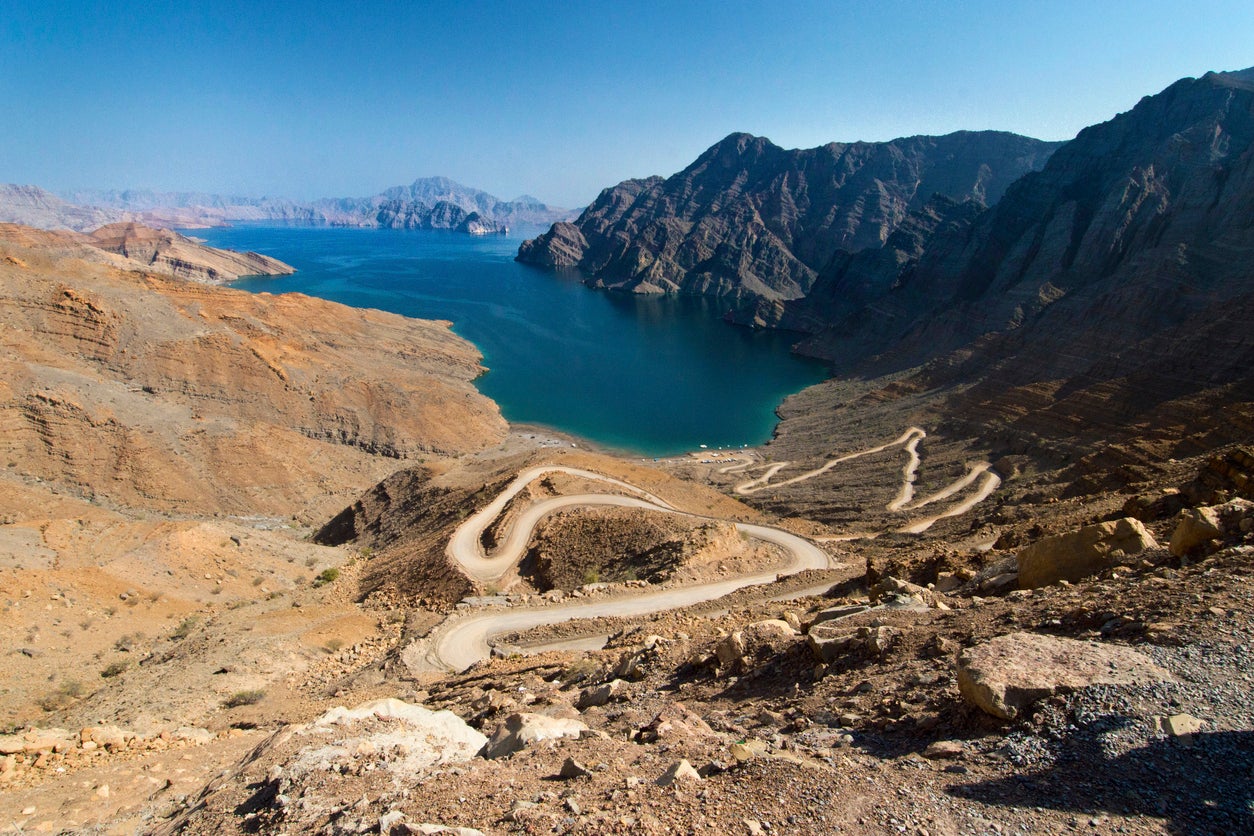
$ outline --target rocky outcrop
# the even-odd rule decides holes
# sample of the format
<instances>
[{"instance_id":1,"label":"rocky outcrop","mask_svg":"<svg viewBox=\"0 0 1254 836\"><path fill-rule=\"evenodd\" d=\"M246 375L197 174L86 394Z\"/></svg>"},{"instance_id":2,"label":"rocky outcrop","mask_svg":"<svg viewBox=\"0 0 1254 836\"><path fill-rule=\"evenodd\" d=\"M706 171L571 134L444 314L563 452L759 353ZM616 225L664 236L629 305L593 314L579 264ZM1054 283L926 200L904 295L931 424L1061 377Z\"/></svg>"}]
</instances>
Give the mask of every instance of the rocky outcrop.
<instances>
[{"instance_id":1,"label":"rocky outcrop","mask_svg":"<svg viewBox=\"0 0 1254 836\"><path fill-rule=\"evenodd\" d=\"M388 769L399 777L410 777L422 770L435 765L469 761L484 745L488 739L449 710L435 711L392 698L368 701L351 709L335 707L297 733L313 738L324 737L322 745L311 743L297 753L286 768L289 779L298 778L309 772L334 770L346 759L373 757L387 763Z\"/></svg>"},{"instance_id":2,"label":"rocky outcrop","mask_svg":"<svg viewBox=\"0 0 1254 836\"><path fill-rule=\"evenodd\" d=\"M1254 428L1254 283L1248 254L1254 252L1254 70L1184 79L1112 120L1086 129L1055 153L1042 170L1013 183L999 203L973 217L939 204L924 208L898 230L919 229L922 242L896 237L884 248L835 257L805 300L758 306L739 318L811 333L796 348L831 362L839 377L915 371L897 392L933 392L946 432L1032 455L1051 468L1071 465L1065 478L1078 491L1106 490L1126 483L1126 465L1177 454L1182 437L1190 437L1184 449L1200 452L1249 438ZM832 438L840 385L826 384L783 405L786 419L776 436ZM1096 471L1123 482L1090 478ZM1112 442L1128 446L1116 455Z\"/></svg>"},{"instance_id":3,"label":"rocky outcrop","mask_svg":"<svg viewBox=\"0 0 1254 836\"><path fill-rule=\"evenodd\" d=\"M477 234L504 234L513 224L549 224L572 217L572 211L547 205L527 194L509 202L443 177L421 178L408 185L393 187L373 196L357 198L330 198L304 202L278 198L255 198L192 192L157 192L146 190L79 191L69 195L72 200L98 207L105 218L92 225L67 227L73 229L89 229L115 220L130 219L187 227L223 225L232 221L276 220L290 223L413 229L441 229Z\"/></svg>"},{"instance_id":4,"label":"rocky outcrop","mask_svg":"<svg viewBox=\"0 0 1254 836\"><path fill-rule=\"evenodd\" d=\"M253 252L242 253L209 247L166 229L154 229L135 223L119 223L103 226L90 234L91 243L103 250L121 255L152 271L209 284L220 284L246 276L263 275L287 275L295 272L294 268L276 259Z\"/></svg>"},{"instance_id":5,"label":"rocky outcrop","mask_svg":"<svg viewBox=\"0 0 1254 836\"><path fill-rule=\"evenodd\" d=\"M1157 545L1153 536L1138 520L1128 518L1083 527L1075 531L1041 540L1021 550L1017 556L1019 586L1024 589L1033 589L1063 580L1074 582L1106 569Z\"/></svg>"},{"instance_id":6,"label":"rocky outcrop","mask_svg":"<svg viewBox=\"0 0 1254 836\"><path fill-rule=\"evenodd\" d=\"M518 260L547 267L578 267L595 286L645 293L674 292L715 296L739 302L789 300L806 296L820 271L837 251L879 248L908 215L938 193L957 201L996 202L1012 180L1041 166L1057 145L999 132L962 132L941 137L910 137L883 143L835 143L808 150L784 150L762 137L735 133L710 148L685 170L666 179L629 180L603 192L572 225L555 225L548 233L520 247Z\"/></svg>"},{"instance_id":7,"label":"rocky outcrop","mask_svg":"<svg viewBox=\"0 0 1254 836\"><path fill-rule=\"evenodd\" d=\"M1233 256L1254 244L1250 209L1254 202L1254 174L1250 152L1253 133L1254 71L1183 80L1106 123L1087 128L1051 157L1043 169L1012 184L1000 202L977 216L941 205L923 208L903 229L916 229L923 238L900 238L880 251L838 256L825 268L808 298L774 311L757 311L758 321L815 333L802 349L808 353L856 362L883 353L896 368L913 365L989 333L1010 334L996 346L1002 356L1027 342L1050 345L1035 356L1048 362L1042 372L1075 374L1098 355L1110 364L1111 348L1181 323L1213 301L1210 290L1228 299L1245 290L1243 261ZM1077 336L1093 351L1076 351Z\"/></svg>"},{"instance_id":8,"label":"rocky outcrop","mask_svg":"<svg viewBox=\"0 0 1254 836\"><path fill-rule=\"evenodd\" d=\"M1173 555L1183 558L1207 554L1218 549L1223 540L1247 537L1254 533L1254 503L1241 498L1237 498L1221 505L1184 509L1179 512L1176 526L1171 536L1169 549Z\"/></svg>"},{"instance_id":9,"label":"rocky outcrop","mask_svg":"<svg viewBox=\"0 0 1254 836\"><path fill-rule=\"evenodd\" d=\"M497 759L507 756L539 742L567 738L577 738L589 728L580 720L559 718L530 713L515 713L505 718L479 751L479 755L487 759Z\"/></svg>"},{"instance_id":10,"label":"rocky outcrop","mask_svg":"<svg viewBox=\"0 0 1254 836\"><path fill-rule=\"evenodd\" d=\"M959 690L967 702L1000 719L1015 719L1034 703L1057 693L1063 693L1094 685L1121 685L1173 680L1172 675L1142 654L1127 648L1028 633L1015 633L1001 636L962 652L957 659L957 675Z\"/></svg>"}]
</instances>

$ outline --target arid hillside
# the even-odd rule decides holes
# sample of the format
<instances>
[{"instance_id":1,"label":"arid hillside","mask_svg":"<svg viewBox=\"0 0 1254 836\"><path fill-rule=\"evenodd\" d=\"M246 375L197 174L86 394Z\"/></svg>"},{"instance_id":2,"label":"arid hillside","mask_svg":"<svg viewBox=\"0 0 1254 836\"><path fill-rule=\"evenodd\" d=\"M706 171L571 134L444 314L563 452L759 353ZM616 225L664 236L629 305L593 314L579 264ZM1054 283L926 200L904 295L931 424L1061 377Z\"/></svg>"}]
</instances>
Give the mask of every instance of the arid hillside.
<instances>
[{"instance_id":1,"label":"arid hillside","mask_svg":"<svg viewBox=\"0 0 1254 836\"><path fill-rule=\"evenodd\" d=\"M376 311L356 310L305 297L258 295L167 279L96 263L99 251L85 250L81 260L65 250L6 243L0 256L0 352L0 419L8 478L42 480L79 495L137 508L188 513L310 514L317 520L395 467L394 459L465 453L502 439L505 425L494 406L469 383L481 370L478 353L441 323L420 322Z\"/></svg>"}]
</instances>

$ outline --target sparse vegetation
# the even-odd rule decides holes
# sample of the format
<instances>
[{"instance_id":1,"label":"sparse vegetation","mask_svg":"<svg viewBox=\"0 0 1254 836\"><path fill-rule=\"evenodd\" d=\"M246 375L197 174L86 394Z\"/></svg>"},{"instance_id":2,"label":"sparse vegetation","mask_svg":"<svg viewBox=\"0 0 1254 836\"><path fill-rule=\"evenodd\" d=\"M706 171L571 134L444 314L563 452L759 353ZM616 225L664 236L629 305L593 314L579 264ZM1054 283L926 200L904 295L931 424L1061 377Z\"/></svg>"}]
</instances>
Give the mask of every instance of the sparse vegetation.
<instances>
[{"instance_id":1,"label":"sparse vegetation","mask_svg":"<svg viewBox=\"0 0 1254 836\"><path fill-rule=\"evenodd\" d=\"M170 639L177 641L184 639L198 626L200 619L195 616L188 616L180 623L170 635Z\"/></svg>"},{"instance_id":2,"label":"sparse vegetation","mask_svg":"<svg viewBox=\"0 0 1254 836\"><path fill-rule=\"evenodd\" d=\"M134 646L144 639L144 634L139 632L131 634L124 634L117 639L114 644L114 649L120 652L130 652Z\"/></svg>"},{"instance_id":3,"label":"sparse vegetation","mask_svg":"<svg viewBox=\"0 0 1254 836\"><path fill-rule=\"evenodd\" d=\"M344 644L343 640L336 638L332 638L324 643L323 648L329 653L334 653L343 648Z\"/></svg>"},{"instance_id":4,"label":"sparse vegetation","mask_svg":"<svg viewBox=\"0 0 1254 836\"><path fill-rule=\"evenodd\" d=\"M313 582L313 586L318 587L331 583L337 580L340 574L340 570L335 567L329 567L317 575Z\"/></svg>"},{"instance_id":5,"label":"sparse vegetation","mask_svg":"<svg viewBox=\"0 0 1254 836\"><path fill-rule=\"evenodd\" d=\"M583 584L592 584L600 582L600 572L598 568L594 567L588 569L584 572L583 579Z\"/></svg>"},{"instance_id":6,"label":"sparse vegetation","mask_svg":"<svg viewBox=\"0 0 1254 836\"><path fill-rule=\"evenodd\" d=\"M83 696L85 689L81 682L74 680L65 680L57 689L35 701L42 710L49 712L65 708Z\"/></svg>"},{"instance_id":7,"label":"sparse vegetation","mask_svg":"<svg viewBox=\"0 0 1254 836\"><path fill-rule=\"evenodd\" d=\"M119 660L111 663L104 668L100 674L102 678L113 678L125 672L130 667L127 662Z\"/></svg>"},{"instance_id":8,"label":"sparse vegetation","mask_svg":"<svg viewBox=\"0 0 1254 836\"><path fill-rule=\"evenodd\" d=\"M590 656L585 656L565 667L561 675L561 681L566 684L584 681L592 678L601 673L601 666L597 659Z\"/></svg>"},{"instance_id":9,"label":"sparse vegetation","mask_svg":"<svg viewBox=\"0 0 1254 836\"><path fill-rule=\"evenodd\" d=\"M260 689L251 689L236 692L229 697L223 702L223 706L227 708L233 708L257 704L263 700L265 696L265 691Z\"/></svg>"}]
</instances>

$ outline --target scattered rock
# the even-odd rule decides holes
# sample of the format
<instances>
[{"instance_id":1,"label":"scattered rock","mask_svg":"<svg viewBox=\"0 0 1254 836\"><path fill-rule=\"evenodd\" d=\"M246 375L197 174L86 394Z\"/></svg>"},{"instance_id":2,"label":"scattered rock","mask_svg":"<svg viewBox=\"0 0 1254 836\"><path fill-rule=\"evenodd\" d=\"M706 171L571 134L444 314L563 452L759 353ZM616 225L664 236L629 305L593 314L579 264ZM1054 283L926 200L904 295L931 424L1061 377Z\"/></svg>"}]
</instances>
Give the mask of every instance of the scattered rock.
<instances>
[{"instance_id":1,"label":"scattered rock","mask_svg":"<svg viewBox=\"0 0 1254 836\"><path fill-rule=\"evenodd\" d=\"M592 772L585 766L570 756L564 761L559 773L559 777L566 780L592 776Z\"/></svg>"},{"instance_id":2,"label":"scattered rock","mask_svg":"<svg viewBox=\"0 0 1254 836\"><path fill-rule=\"evenodd\" d=\"M957 676L960 692L969 703L996 717L1012 720L1034 702L1053 694L1099 684L1114 685L1173 680L1171 674L1140 653L1123 647L1028 633L1015 633L998 637L961 653L957 662Z\"/></svg>"},{"instance_id":3,"label":"scattered rock","mask_svg":"<svg viewBox=\"0 0 1254 836\"><path fill-rule=\"evenodd\" d=\"M678 782L699 782L703 780L698 772L687 760L683 759L673 765L660 777L654 782L661 787L669 787Z\"/></svg>"},{"instance_id":4,"label":"scattered rock","mask_svg":"<svg viewBox=\"0 0 1254 836\"><path fill-rule=\"evenodd\" d=\"M1180 510L1176 527L1171 537L1169 549L1176 557L1186 557L1196 552L1210 552L1224 536L1249 531L1254 524L1246 525L1254 515L1254 503L1239 498L1219 505Z\"/></svg>"},{"instance_id":5,"label":"scattered rock","mask_svg":"<svg viewBox=\"0 0 1254 836\"><path fill-rule=\"evenodd\" d=\"M671 739L681 739L690 740L717 737L716 733L702 718L681 703L672 703L657 714L649 724L640 730L639 737L641 741L648 743Z\"/></svg>"},{"instance_id":6,"label":"scattered rock","mask_svg":"<svg viewBox=\"0 0 1254 836\"><path fill-rule=\"evenodd\" d=\"M836 620L852 616L870 609L868 605L842 605L821 610L815 615L811 624L811 629L816 625L832 620Z\"/></svg>"},{"instance_id":7,"label":"scattered rock","mask_svg":"<svg viewBox=\"0 0 1254 836\"><path fill-rule=\"evenodd\" d=\"M961 741L949 740L936 741L926 747L922 753L923 757L934 760L943 759L951 759L961 757L965 749L964 745Z\"/></svg>"},{"instance_id":8,"label":"scattered rock","mask_svg":"<svg viewBox=\"0 0 1254 836\"><path fill-rule=\"evenodd\" d=\"M485 836L484 832L473 828L449 826L428 823L416 824L402 823L392 831L404 834L417 834L421 836Z\"/></svg>"},{"instance_id":9,"label":"scattered rock","mask_svg":"<svg viewBox=\"0 0 1254 836\"><path fill-rule=\"evenodd\" d=\"M1090 525L1068 533L1042 539L1021 550L1017 556L1020 588L1028 589L1051 585L1061 580L1074 582L1113 566L1119 557L1133 556L1158 545L1142 523L1133 518L1123 518L1118 520Z\"/></svg>"},{"instance_id":10,"label":"scattered rock","mask_svg":"<svg viewBox=\"0 0 1254 836\"><path fill-rule=\"evenodd\" d=\"M479 755L490 760L507 756L537 742L567 738L577 738L589 728L580 721L572 719L560 719L532 713L516 713L507 717L500 725L479 751Z\"/></svg>"},{"instance_id":11,"label":"scattered rock","mask_svg":"<svg viewBox=\"0 0 1254 836\"><path fill-rule=\"evenodd\" d=\"M1158 724L1161 732L1171 737L1179 739L1183 743L1191 743L1193 735L1205 728L1206 722L1189 714L1177 714L1158 718Z\"/></svg>"},{"instance_id":12,"label":"scattered rock","mask_svg":"<svg viewBox=\"0 0 1254 836\"><path fill-rule=\"evenodd\" d=\"M715 649L715 654L721 667L729 669L736 669L742 666L746 650L746 645L744 635L741 631L734 631L717 642Z\"/></svg>"},{"instance_id":13,"label":"scattered rock","mask_svg":"<svg viewBox=\"0 0 1254 836\"><path fill-rule=\"evenodd\" d=\"M760 740L751 739L730 744L729 753L733 759L738 764L744 764L763 754L766 750L766 744Z\"/></svg>"},{"instance_id":14,"label":"scattered rock","mask_svg":"<svg viewBox=\"0 0 1254 836\"><path fill-rule=\"evenodd\" d=\"M311 724L305 734L315 734L336 731L345 735L330 745L306 747L293 759L292 772L299 774L315 770L323 771L332 770L344 759L374 758L388 761L390 770L399 778L439 764L471 760L488 739L449 710L432 711L424 707L389 698L366 702L351 710L343 707L333 708ZM351 734L359 728L363 729L360 735Z\"/></svg>"},{"instance_id":15,"label":"scattered rock","mask_svg":"<svg viewBox=\"0 0 1254 836\"><path fill-rule=\"evenodd\" d=\"M615 679L601 685L583 689L575 703L575 707L580 710L596 706L607 705L610 701L620 698L628 688L628 683L620 679Z\"/></svg>"}]
</instances>

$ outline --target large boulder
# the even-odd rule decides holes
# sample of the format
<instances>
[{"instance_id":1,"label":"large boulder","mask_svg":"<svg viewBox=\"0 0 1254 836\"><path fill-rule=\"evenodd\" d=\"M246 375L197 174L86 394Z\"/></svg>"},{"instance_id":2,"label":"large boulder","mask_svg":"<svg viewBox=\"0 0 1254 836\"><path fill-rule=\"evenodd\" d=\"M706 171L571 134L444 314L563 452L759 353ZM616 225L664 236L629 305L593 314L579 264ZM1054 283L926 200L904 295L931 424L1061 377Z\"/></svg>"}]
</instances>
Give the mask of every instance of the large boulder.
<instances>
[{"instance_id":1,"label":"large boulder","mask_svg":"<svg viewBox=\"0 0 1254 836\"><path fill-rule=\"evenodd\" d=\"M479 753L483 758L494 759L507 756L537 742L567 738L577 738L589 728L579 720L553 717L529 713L516 713L507 717L483 746Z\"/></svg>"},{"instance_id":2,"label":"large boulder","mask_svg":"<svg viewBox=\"0 0 1254 836\"><path fill-rule=\"evenodd\" d=\"M1176 527L1172 534L1169 547L1172 554L1178 557L1185 557L1198 552L1206 552L1218 547L1216 542L1226 537L1250 532L1254 526L1246 522L1254 516L1254 503L1239 498L1220 505L1185 509L1179 513Z\"/></svg>"},{"instance_id":3,"label":"large boulder","mask_svg":"<svg viewBox=\"0 0 1254 836\"><path fill-rule=\"evenodd\" d=\"M1031 589L1054 584L1061 580L1074 582L1111 567L1121 560L1159 545L1140 521L1130 518L1116 520L1087 526L1065 534L1045 538L1024 548L1017 555L1019 583L1021 589Z\"/></svg>"},{"instance_id":4,"label":"large boulder","mask_svg":"<svg viewBox=\"0 0 1254 836\"><path fill-rule=\"evenodd\" d=\"M1035 702L1057 693L1067 692L1093 685L1119 685L1172 680L1172 675L1143 654L1124 647L1029 633L1014 633L997 637L983 644L963 651L957 659L957 676L960 693L967 702L996 717L1012 720Z\"/></svg>"},{"instance_id":5,"label":"large boulder","mask_svg":"<svg viewBox=\"0 0 1254 836\"><path fill-rule=\"evenodd\" d=\"M337 739L331 745L310 747L301 751L295 759L295 775L317 769L331 769L346 757L377 757L388 761L390 769L397 775L408 774L439 764L469 761L483 746L488 739L449 710L433 711L425 707L390 698L366 702L352 709L337 707L327 712L302 732L309 735L330 735Z\"/></svg>"}]
</instances>

